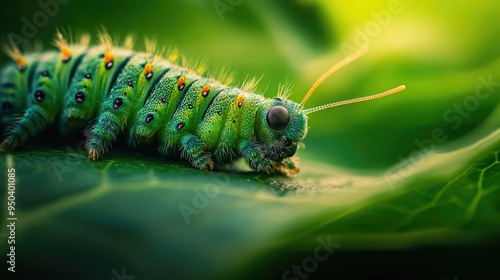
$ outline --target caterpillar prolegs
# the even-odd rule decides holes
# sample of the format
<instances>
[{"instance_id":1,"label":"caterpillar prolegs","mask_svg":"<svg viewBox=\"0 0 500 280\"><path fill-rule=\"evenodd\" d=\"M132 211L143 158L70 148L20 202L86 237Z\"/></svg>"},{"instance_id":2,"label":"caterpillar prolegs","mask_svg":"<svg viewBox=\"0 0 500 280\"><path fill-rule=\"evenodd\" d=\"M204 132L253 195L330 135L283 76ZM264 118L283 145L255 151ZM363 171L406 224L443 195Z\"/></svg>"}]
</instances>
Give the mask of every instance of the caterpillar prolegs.
<instances>
[{"instance_id":1,"label":"caterpillar prolegs","mask_svg":"<svg viewBox=\"0 0 500 280\"><path fill-rule=\"evenodd\" d=\"M251 86L233 87L175 64L171 59L164 59L151 52L136 52L126 47L112 46L109 34L100 34L101 44L97 46L88 46L88 40L79 44L68 44L59 32L55 44L60 50L22 54L15 48L6 48L6 52L15 61L2 67L0 79L0 121L5 134L0 149L4 152L15 149L51 125L57 125L62 136L85 129L86 147L89 159L95 160L104 155L112 143L120 134L126 134L131 147L157 140L159 153L165 155L173 150L181 150L181 157L186 159L195 167L202 170L212 170L215 162L226 163L244 156L250 167L258 171L273 173L296 174L299 170L297 163L293 158L299 144L306 136L308 114L329 108L382 97L404 90L404 85L375 95L332 103L308 109L303 109L306 102L316 88L335 71L366 52L364 48L335 65L315 82L300 104L287 99L289 89L281 87L276 98L267 99L260 95L252 92Z\"/></svg>"}]
</instances>

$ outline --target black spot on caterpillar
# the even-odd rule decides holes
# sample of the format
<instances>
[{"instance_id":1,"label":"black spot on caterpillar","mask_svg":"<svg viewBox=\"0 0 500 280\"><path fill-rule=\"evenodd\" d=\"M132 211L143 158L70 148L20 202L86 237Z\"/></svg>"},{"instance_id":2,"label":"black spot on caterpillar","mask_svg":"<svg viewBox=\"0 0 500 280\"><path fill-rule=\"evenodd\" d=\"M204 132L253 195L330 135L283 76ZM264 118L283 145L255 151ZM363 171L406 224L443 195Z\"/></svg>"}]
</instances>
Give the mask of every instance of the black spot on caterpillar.
<instances>
[{"instance_id":1,"label":"black spot on caterpillar","mask_svg":"<svg viewBox=\"0 0 500 280\"><path fill-rule=\"evenodd\" d=\"M112 46L110 36L102 33L100 46L88 46L88 38L79 44L68 44L59 32L56 41L59 51L22 54L15 48L7 48L6 52L15 61L1 68L0 85L0 122L5 133L0 149L5 152L16 148L52 125L57 125L61 134L66 135L85 129L86 147L89 159L95 160L102 156L119 135L125 134L132 146L157 140L159 153L164 155L173 150L181 150L181 157L186 158L195 167L202 170L212 170L215 162L226 163L242 156L255 171L295 174L300 170L294 157L299 144L307 134L307 115L320 110L382 97L401 91L406 87L400 86L380 94L332 103L304 110L305 103L320 83L337 70L366 52L366 47L346 58L329 70L315 82L300 104L287 99L289 87L280 87L277 97L269 99L255 93L252 86L233 87L175 64L172 59L163 59L151 52L136 52L127 47ZM23 115L18 120L12 117L17 114Z\"/></svg>"}]
</instances>

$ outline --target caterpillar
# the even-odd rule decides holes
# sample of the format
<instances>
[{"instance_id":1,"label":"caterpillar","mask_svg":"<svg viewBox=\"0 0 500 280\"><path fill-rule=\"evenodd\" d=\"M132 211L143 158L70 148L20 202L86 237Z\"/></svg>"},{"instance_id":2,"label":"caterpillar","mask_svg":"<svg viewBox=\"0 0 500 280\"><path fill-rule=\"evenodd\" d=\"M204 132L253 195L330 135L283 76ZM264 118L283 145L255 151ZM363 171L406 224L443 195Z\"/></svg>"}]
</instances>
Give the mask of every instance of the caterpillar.
<instances>
[{"instance_id":1,"label":"caterpillar","mask_svg":"<svg viewBox=\"0 0 500 280\"><path fill-rule=\"evenodd\" d=\"M275 98L266 98L254 92L252 85L232 86L208 76L175 64L175 52L168 58L163 58L153 51L135 52L128 46L114 46L108 33L99 34L100 44L91 47L88 36L83 36L78 44L69 41L58 31L54 43L58 50L22 54L15 46L5 46L5 52L14 61L1 68L0 85L0 123L5 134L0 146L1 152L8 152L22 145L50 126L56 126L63 137L84 130L86 151L90 160L96 160L104 155L119 135L125 135L129 145L135 146L156 141L160 155L166 155L172 151L180 151L180 157L190 162L193 167L202 170L212 170L215 163L228 163L242 156L256 172L295 174L300 171L295 155L300 142L306 137L308 115L321 110L383 97L404 90L404 85L374 95L336 102L304 110L305 103L320 84L332 74L367 51L366 47L347 57L328 70L316 81L300 103L289 100L290 88L281 85Z\"/></svg>"}]
</instances>

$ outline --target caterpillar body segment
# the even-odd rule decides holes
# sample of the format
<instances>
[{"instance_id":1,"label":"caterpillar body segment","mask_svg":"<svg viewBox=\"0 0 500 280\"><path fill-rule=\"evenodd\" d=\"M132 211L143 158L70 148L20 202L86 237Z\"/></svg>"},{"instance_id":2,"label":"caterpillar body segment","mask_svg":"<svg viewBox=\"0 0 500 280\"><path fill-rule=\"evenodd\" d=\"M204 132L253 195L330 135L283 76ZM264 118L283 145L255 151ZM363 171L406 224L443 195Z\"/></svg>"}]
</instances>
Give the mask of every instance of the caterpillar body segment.
<instances>
[{"instance_id":1,"label":"caterpillar body segment","mask_svg":"<svg viewBox=\"0 0 500 280\"><path fill-rule=\"evenodd\" d=\"M166 154L170 148L173 150L184 134L196 134L197 130L201 123L203 116L213 102L214 98L226 87L212 80L204 78L196 80L194 76L188 74L181 76L177 79L181 81L186 77L185 81L190 82L183 91L181 99L169 113L170 118L167 118L160 130L160 143L159 148L160 153ZM176 86L179 87L179 82Z\"/></svg>"},{"instance_id":2,"label":"caterpillar body segment","mask_svg":"<svg viewBox=\"0 0 500 280\"><path fill-rule=\"evenodd\" d=\"M36 58L38 62L30 70L30 74L27 81L28 95L25 95L27 108L25 112L16 123L12 125L7 135L2 144L2 148L8 149L12 149L25 142L29 137L33 137L46 128L51 123L53 123L61 107L62 92L60 83L58 79L56 70L58 54L55 50L40 54Z\"/></svg>"},{"instance_id":3,"label":"caterpillar body segment","mask_svg":"<svg viewBox=\"0 0 500 280\"><path fill-rule=\"evenodd\" d=\"M122 69L132 57L134 53L133 51L124 49L113 49L112 54L110 51L102 52L101 47L93 47L87 51L87 53L83 58L81 63L78 67L65 96L62 120L62 131L66 132L78 129L80 130L86 127L90 121L96 117L101 107L102 102L107 95Z\"/></svg>"},{"instance_id":4,"label":"caterpillar body segment","mask_svg":"<svg viewBox=\"0 0 500 280\"><path fill-rule=\"evenodd\" d=\"M147 99L139 110L131 131L131 136L136 141L144 143L152 140L152 137L156 135L161 135L160 129L164 127L165 122L172 117L173 111L176 107L181 97L186 91L186 85L188 82L181 69L172 69L160 78L157 84L149 91Z\"/></svg>"},{"instance_id":5,"label":"caterpillar body segment","mask_svg":"<svg viewBox=\"0 0 500 280\"><path fill-rule=\"evenodd\" d=\"M114 85L106 97L100 109L96 123L86 130L86 136L87 140L86 147L89 152L89 158L94 160L102 155L114 139L129 127L135 123L139 109L144 103L148 93L152 91L154 86L166 72L173 68L174 65L165 61L152 62L149 55L141 53L133 56L123 68ZM135 137L130 137L130 144L135 145Z\"/></svg>"},{"instance_id":6,"label":"caterpillar body segment","mask_svg":"<svg viewBox=\"0 0 500 280\"><path fill-rule=\"evenodd\" d=\"M126 134L130 146L157 142L159 153L163 155L180 151L180 156L200 170L212 170L216 163L228 163L240 157L244 157L253 169L270 173L296 174L299 170L295 154L300 143L307 134L307 115L325 109L382 97L401 91L404 85L376 95L333 103L303 110L304 104L321 82L338 69L364 53L364 49L346 58L326 72L313 86L300 104L286 98L289 94L289 86L280 87L277 97L268 99L252 91L257 80L250 80L239 88L227 85L156 56L149 42L147 53L136 52L130 49L112 46L109 35L101 34L101 46L87 46L88 40L81 44L68 45L59 32L56 42L60 52L50 51L23 55L15 48L6 49L6 53L15 61L1 68L0 85L0 122L5 133L0 149L4 152L15 149L51 125L56 125L63 136L84 131L89 159L96 160L104 154L119 135ZM176 57L175 52L170 58Z\"/></svg>"},{"instance_id":7,"label":"caterpillar body segment","mask_svg":"<svg viewBox=\"0 0 500 280\"><path fill-rule=\"evenodd\" d=\"M0 115L0 125L3 129L10 124L9 120L13 115L17 115L23 112L26 107L27 98L26 93L31 90L28 88L32 83L28 81L32 75L30 75L36 68L37 62L35 59L36 55L32 54L26 56L25 59L29 64L18 65L16 62L10 62L1 69L0 76L0 104L1 108Z\"/></svg>"}]
</instances>

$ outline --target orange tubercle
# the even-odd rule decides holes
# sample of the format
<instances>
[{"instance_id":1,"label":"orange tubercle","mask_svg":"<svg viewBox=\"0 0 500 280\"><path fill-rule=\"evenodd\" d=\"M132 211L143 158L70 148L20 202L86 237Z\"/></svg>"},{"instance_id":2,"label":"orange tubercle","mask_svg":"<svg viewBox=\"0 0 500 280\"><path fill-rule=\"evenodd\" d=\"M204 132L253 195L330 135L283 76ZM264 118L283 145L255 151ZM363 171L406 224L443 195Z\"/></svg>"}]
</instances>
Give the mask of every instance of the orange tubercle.
<instances>
[{"instance_id":1,"label":"orange tubercle","mask_svg":"<svg viewBox=\"0 0 500 280\"><path fill-rule=\"evenodd\" d=\"M71 52L69 48L68 47L64 47L62 48L61 49L61 56L63 60L68 60L71 56Z\"/></svg>"},{"instance_id":2,"label":"orange tubercle","mask_svg":"<svg viewBox=\"0 0 500 280\"><path fill-rule=\"evenodd\" d=\"M244 97L240 95L240 96L237 97L236 101L239 107L240 106L243 104Z\"/></svg>"},{"instance_id":3,"label":"orange tubercle","mask_svg":"<svg viewBox=\"0 0 500 280\"><path fill-rule=\"evenodd\" d=\"M104 55L104 61L107 63L112 62L114 58L113 54L110 52L105 52Z\"/></svg>"},{"instance_id":4,"label":"orange tubercle","mask_svg":"<svg viewBox=\"0 0 500 280\"><path fill-rule=\"evenodd\" d=\"M19 68L23 68L26 67L26 59L22 56L18 56L14 59L17 64Z\"/></svg>"},{"instance_id":5,"label":"orange tubercle","mask_svg":"<svg viewBox=\"0 0 500 280\"><path fill-rule=\"evenodd\" d=\"M144 68L144 72L147 73L151 73L153 72L153 68L152 64L148 62L145 66Z\"/></svg>"},{"instance_id":6,"label":"orange tubercle","mask_svg":"<svg viewBox=\"0 0 500 280\"><path fill-rule=\"evenodd\" d=\"M210 85L206 85L202 88L202 92L208 92L211 88L211 86Z\"/></svg>"},{"instance_id":7,"label":"orange tubercle","mask_svg":"<svg viewBox=\"0 0 500 280\"><path fill-rule=\"evenodd\" d=\"M185 84L185 80L186 80L185 76L180 76L177 82L177 83L179 87Z\"/></svg>"}]
</instances>

